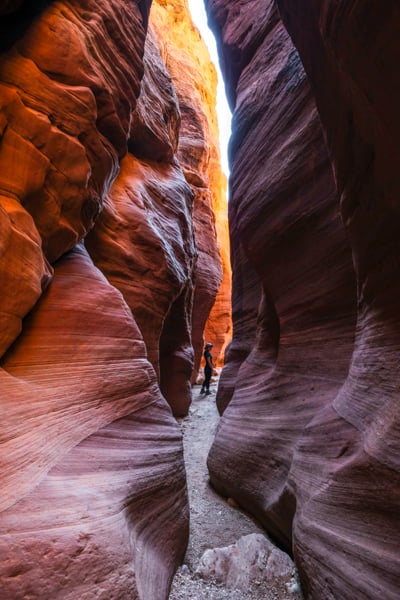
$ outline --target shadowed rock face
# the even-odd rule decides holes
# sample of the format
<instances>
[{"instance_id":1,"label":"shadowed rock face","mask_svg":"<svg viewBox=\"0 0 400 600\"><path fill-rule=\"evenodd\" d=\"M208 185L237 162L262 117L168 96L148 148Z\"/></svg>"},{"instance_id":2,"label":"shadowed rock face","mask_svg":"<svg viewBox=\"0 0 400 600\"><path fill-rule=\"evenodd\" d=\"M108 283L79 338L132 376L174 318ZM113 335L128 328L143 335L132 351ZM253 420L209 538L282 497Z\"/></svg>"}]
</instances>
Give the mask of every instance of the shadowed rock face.
<instances>
[{"instance_id":1,"label":"shadowed rock face","mask_svg":"<svg viewBox=\"0 0 400 600\"><path fill-rule=\"evenodd\" d=\"M33 20L39 16L54 0L4 0L0 2L0 13L1 17L0 28L0 50L3 51L10 49L17 39L18 40L29 27Z\"/></svg>"},{"instance_id":2,"label":"shadowed rock face","mask_svg":"<svg viewBox=\"0 0 400 600\"><path fill-rule=\"evenodd\" d=\"M15 28L20 12L9 13L10 37L0 56L0 270L1 285L0 310L1 493L0 542L3 557L0 572L0 595L14 599L141 598L160 600L167 598L172 576L184 553L188 534L188 509L180 430L172 414L186 414L190 401L190 382L194 361L191 333L197 250L193 224L193 193L179 161L181 111L170 75L163 64L154 34L146 30L150 2L70 2L22 3L25 27ZM210 238L210 269L217 283L221 274L214 229ZM9 3L0 3L0 14L9 10ZM207 204L207 219L211 219L211 203Z\"/></svg>"},{"instance_id":3,"label":"shadowed rock face","mask_svg":"<svg viewBox=\"0 0 400 600\"><path fill-rule=\"evenodd\" d=\"M272 2L229 2L209 0L207 8L220 39L220 51L234 109L230 218L232 252L234 337L217 396L223 417L208 461L213 484L258 516L272 534L295 555L306 597L314 599L396 598L400 589L397 509L400 501L397 350L399 337L398 300L398 177L399 159L397 146L398 112L399 9L394 3L314 1L305 12L303 2L277 1L310 78L308 84L297 53L287 35ZM336 190L313 97L319 110L337 185Z\"/></svg>"},{"instance_id":4,"label":"shadowed rock face","mask_svg":"<svg viewBox=\"0 0 400 600\"><path fill-rule=\"evenodd\" d=\"M4 14L8 14L16 11L20 6L23 2L23 0L20 0L15 2L11 0L2 0L0 3L0 13L4 15Z\"/></svg>"}]
</instances>

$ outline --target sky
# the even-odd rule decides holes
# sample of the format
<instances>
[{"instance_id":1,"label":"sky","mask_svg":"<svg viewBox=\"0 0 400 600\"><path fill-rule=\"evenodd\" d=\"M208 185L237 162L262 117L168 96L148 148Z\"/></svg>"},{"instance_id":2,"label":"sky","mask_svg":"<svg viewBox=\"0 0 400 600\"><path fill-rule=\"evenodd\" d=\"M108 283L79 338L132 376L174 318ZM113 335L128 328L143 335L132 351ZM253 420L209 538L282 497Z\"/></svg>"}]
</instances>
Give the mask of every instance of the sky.
<instances>
[{"instance_id":1,"label":"sky","mask_svg":"<svg viewBox=\"0 0 400 600\"><path fill-rule=\"evenodd\" d=\"M188 0L189 7L193 21L199 30L209 50L211 58L216 68L218 77L217 98L217 112L220 136L221 165L223 170L228 177L229 169L227 155L227 146L230 135L231 127L231 113L226 99L223 81L219 66L216 44L214 36L207 24L207 18L203 2L203 0Z\"/></svg>"}]
</instances>

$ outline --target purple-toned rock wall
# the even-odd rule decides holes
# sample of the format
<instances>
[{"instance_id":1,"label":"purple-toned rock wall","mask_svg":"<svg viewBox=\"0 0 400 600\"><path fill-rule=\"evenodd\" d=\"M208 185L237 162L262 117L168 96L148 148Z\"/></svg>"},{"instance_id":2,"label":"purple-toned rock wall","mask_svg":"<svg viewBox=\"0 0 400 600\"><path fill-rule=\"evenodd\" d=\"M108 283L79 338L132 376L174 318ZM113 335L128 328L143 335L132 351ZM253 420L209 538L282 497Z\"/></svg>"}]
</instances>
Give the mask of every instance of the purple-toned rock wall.
<instances>
[{"instance_id":1,"label":"purple-toned rock wall","mask_svg":"<svg viewBox=\"0 0 400 600\"><path fill-rule=\"evenodd\" d=\"M399 509L400 504L398 371L397 362L400 335L398 303L399 293L398 181L399 153L397 148L400 35L400 13L395 3L313 1L305 11L304 3L278 0L284 22L295 43L289 38L275 4L269 0L245 2L207 1L210 21L218 36L221 60L234 110L229 208L233 278L233 340L216 401L223 415L208 461L213 486L255 514L280 543L294 553L306 597L315 600L397 598L400 590Z\"/></svg>"}]
</instances>

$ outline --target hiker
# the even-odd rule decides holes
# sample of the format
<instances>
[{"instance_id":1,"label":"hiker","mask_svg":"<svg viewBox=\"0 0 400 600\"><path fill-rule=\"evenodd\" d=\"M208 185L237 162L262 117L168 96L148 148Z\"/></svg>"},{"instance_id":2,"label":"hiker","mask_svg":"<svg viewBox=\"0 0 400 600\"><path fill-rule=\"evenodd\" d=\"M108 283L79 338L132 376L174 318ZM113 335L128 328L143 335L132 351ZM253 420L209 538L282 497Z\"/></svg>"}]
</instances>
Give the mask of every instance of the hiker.
<instances>
[{"instance_id":1,"label":"hiker","mask_svg":"<svg viewBox=\"0 0 400 600\"><path fill-rule=\"evenodd\" d=\"M207 395L211 394L210 389L209 391L210 382L214 366L211 351L210 351L213 346L212 343L206 343L204 350L204 356L205 362L204 373L205 377L200 393L201 394L205 393Z\"/></svg>"}]
</instances>

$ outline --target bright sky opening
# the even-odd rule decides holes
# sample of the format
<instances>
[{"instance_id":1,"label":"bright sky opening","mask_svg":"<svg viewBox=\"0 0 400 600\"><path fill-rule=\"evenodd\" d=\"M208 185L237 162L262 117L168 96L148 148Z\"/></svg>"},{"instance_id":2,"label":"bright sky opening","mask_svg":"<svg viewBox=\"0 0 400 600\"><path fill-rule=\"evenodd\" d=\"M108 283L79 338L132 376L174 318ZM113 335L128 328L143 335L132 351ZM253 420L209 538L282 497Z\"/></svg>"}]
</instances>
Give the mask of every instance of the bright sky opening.
<instances>
[{"instance_id":1,"label":"bright sky opening","mask_svg":"<svg viewBox=\"0 0 400 600\"><path fill-rule=\"evenodd\" d=\"M202 0L188 0L189 7L193 21L199 30L203 39L207 46L210 54L211 59L215 66L218 78L217 95L217 107L216 105L219 126L221 161L222 170L229 177L229 168L227 154L227 148L229 139L231 132L231 113L226 98L224 85L222 75L220 71L216 44L214 36L207 24L207 17L204 5Z\"/></svg>"}]
</instances>

